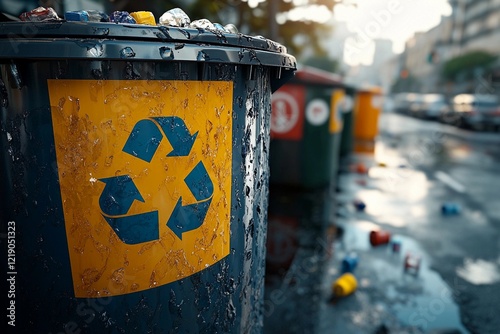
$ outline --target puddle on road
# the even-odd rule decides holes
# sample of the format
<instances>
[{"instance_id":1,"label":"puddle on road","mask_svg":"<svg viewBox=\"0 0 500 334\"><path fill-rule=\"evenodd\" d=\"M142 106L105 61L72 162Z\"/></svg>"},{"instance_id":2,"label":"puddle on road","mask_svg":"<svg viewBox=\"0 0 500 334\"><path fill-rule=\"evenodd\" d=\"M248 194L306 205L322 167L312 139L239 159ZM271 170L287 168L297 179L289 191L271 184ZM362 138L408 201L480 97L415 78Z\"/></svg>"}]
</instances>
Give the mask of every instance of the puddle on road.
<instances>
[{"instance_id":1,"label":"puddle on road","mask_svg":"<svg viewBox=\"0 0 500 334\"><path fill-rule=\"evenodd\" d=\"M495 283L500 282L500 259L495 262L491 262L480 259L475 261L472 259L468 258L464 260L464 265L456 270L457 275L474 285L482 285L491 284Z\"/></svg>"},{"instance_id":2,"label":"puddle on road","mask_svg":"<svg viewBox=\"0 0 500 334\"><path fill-rule=\"evenodd\" d=\"M370 333L374 330L367 324L363 325L356 322L352 311L356 310L355 314L365 319L371 319L373 311L373 306L364 307L358 301L365 298L367 305L377 304L384 310L381 319L392 318L400 324L405 329L414 329L416 333L426 333L433 330L448 328L456 329L463 333L468 333L461 323L459 309L453 299L452 290L435 271L430 269L431 259L418 242L411 238L399 235L393 235L391 239L398 239L401 243L400 253L393 253L389 245L372 248L369 242L369 231L381 229L378 225L367 221L351 222L343 224L344 232L335 252L337 263L347 254L354 252L358 254L359 264L355 272L359 282L359 287L356 298L347 299L343 301L343 306L335 308L337 315L344 320L349 319L358 327L359 333ZM422 261L417 276L404 272L404 256L408 253L419 256ZM339 265L335 265L329 269L329 274L338 274Z\"/></svg>"}]
</instances>

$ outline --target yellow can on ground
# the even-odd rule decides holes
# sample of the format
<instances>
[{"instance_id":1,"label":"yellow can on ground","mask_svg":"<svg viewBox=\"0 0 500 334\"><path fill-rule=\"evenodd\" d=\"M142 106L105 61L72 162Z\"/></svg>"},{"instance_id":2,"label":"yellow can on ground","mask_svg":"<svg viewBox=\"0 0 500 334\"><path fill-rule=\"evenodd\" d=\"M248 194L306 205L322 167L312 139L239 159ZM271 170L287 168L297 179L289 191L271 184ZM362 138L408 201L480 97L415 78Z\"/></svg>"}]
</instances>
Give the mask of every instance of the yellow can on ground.
<instances>
[{"instance_id":1,"label":"yellow can on ground","mask_svg":"<svg viewBox=\"0 0 500 334\"><path fill-rule=\"evenodd\" d=\"M333 295L336 297L344 297L354 293L357 288L357 281L354 275L350 273L346 273L341 276L333 283L332 288Z\"/></svg>"}]
</instances>

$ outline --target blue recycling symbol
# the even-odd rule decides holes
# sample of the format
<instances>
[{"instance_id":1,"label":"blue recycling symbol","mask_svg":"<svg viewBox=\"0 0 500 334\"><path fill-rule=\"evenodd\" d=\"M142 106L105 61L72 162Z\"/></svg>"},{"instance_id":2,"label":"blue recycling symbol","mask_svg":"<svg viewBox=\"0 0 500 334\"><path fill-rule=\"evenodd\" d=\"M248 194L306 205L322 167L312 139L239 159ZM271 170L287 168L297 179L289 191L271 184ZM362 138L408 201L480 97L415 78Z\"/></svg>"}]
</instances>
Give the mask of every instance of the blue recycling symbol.
<instances>
[{"instance_id":1,"label":"blue recycling symbol","mask_svg":"<svg viewBox=\"0 0 500 334\"><path fill-rule=\"evenodd\" d=\"M153 241L159 239L159 215L157 211L128 215L129 210L135 200L145 202L140 192L129 175L122 175L99 179L105 186L99 198L99 203L102 215L121 240L127 244L136 244ZM191 135L184 121L180 117L172 116L170 117L155 117L138 121L135 125L122 150L126 153L149 163L152 159L164 137L168 139L173 149L167 156L172 158L185 156L189 155L199 132ZM179 198L173 211L166 224L181 241L183 233L198 229L203 223L211 203L214 190L213 184L203 163L200 161L193 169L184 180L197 202L189 205L182 206L182 197Z\"/></svg>"}]
</instances>

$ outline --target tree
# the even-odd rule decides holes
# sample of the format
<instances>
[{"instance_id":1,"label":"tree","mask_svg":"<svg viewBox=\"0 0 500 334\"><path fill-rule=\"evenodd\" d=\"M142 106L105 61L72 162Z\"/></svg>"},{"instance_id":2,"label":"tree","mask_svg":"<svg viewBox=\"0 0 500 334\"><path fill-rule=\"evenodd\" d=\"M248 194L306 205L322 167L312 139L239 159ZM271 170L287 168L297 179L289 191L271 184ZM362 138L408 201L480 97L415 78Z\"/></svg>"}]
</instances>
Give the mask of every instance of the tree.
<instances>
[{"instance_id":1,"label":"tree","mask_svg":"<svg viewBox=\"0 0 500 334\"><path fill-rule=\"evenodd\" d=\"M456 81L461 78L465 79L469 79L473 77L474 71L478 69L483 69L483 70L493 63L497 58L496 56L484 51L472 51L465 54L456 57L449 60L444 64L442 74L443 79L450 81Z\"/></svg>"}]
</instances>

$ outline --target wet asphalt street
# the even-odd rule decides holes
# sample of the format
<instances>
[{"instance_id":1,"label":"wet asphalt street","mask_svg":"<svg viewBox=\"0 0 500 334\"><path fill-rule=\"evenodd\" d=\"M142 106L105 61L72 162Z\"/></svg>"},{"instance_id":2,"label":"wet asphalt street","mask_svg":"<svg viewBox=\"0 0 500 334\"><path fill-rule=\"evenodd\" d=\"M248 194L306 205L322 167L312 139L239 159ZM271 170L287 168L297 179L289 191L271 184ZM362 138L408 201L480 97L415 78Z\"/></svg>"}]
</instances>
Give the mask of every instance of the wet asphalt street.
<instances>
[{"instance_id":1,"label":"wet asphalt street","mask_svg":"<svg viewBox=\"0 0 500 334\"><path fill-rule=\"evenodd\" d=\"M266 332L337 333L500 333L500 133L475 133L436 123L394 114L383 114L380 120L380 132L374 156L355 155L339 178L338 192L331 195L337 204L331 219L337 227L337 238L330 244L326 237L328 228L317 233L316 243L327 246L312 248L299 247L284 281L274 285L275 296L272 288L266 288L266 301L276 304L265 320ZM341 261L348 253L358 256L358 264L354 272L358 282L358 291L347 297L331 300L331 285L341 274ZM371 247L368 234L373 230L383 230L391 232L391 240L399 240L401 245L400 253L393 252L390 245ZM407 253L422 260L418 272L409 273L404 271L404 258ZM459 208L459 214L443 215L440 209L444 203L450 203ZM348 168L360 163L369 168L367 173L358 173ZM357 211L353 204L353 200L360 200L366 204L365 210Z\"/></svg>"}]
</instances>

